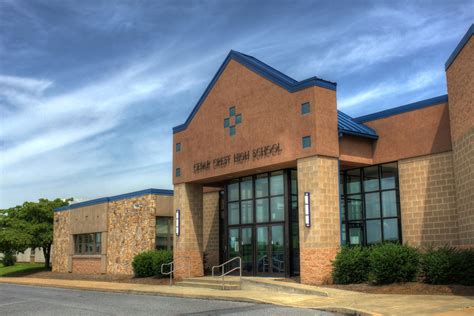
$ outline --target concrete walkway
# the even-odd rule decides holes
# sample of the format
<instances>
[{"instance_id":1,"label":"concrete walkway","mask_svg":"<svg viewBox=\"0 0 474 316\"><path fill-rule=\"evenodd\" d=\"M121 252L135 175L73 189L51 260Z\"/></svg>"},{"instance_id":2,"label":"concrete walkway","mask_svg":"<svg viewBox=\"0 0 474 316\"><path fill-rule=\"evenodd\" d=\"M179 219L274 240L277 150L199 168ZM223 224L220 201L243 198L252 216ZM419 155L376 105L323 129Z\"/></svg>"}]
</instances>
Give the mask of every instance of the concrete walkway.
<instances>
[{"instance_id":1,"label":"concrete walkway","mask_svg":"<svg viewBox=\"0 0 474 316\"><path fill-rule=\"evenodd\" d=\"M370 294L298 284L270 279L262 279L264 290L261 285L247 286L242 290L225 291L199 288L189 288L173 286L136 284L107 282L72 280L31 278L24 277L9 278L0 278L0 283L5 283L78 289L140 294L149 294L181 297L267 303L284 306L307 308L350 313L356 313L360 315L474 315L474 297L430 295L400 295ZM290 293L292 287L295 291ZM314 295L311 291L315 291Z\"/></svg>"}]
</instances>

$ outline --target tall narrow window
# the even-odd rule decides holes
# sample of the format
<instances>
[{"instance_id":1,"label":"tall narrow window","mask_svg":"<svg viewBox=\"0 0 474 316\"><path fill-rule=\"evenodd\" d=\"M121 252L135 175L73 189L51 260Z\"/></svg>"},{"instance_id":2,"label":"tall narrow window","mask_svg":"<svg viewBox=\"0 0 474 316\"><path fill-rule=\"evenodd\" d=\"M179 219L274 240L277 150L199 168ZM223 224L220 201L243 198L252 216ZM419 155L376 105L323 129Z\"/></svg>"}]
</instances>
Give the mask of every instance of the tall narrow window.
<instances>
[{"instance_id":1,"label":"tall narrow window","mask_svg":"<svg viewBox=\"0 0 474 316\"><path fill-rule=\"evenodd\" d=\"M181 176L181 172L180 168L176 168L175 173L176 177L180 177Z\"/></svg>"},{"instance_id":2,"label":"tall narrow window","mask_svg":"<svg viewBox=\"0 0 474 316\"><path fill-rule=\"evenodd\" d=\"M173 217L156 217L156 227L155 246L156 250L168 250L173 251Z\"/></svg>"},{"instance_id":3,"label":"tall narrow window","mask_svg":"<svg viewBox=\"0 0 474 316\"><path fill-rule=\"evenodd\" d=\"M180 152L181 150L181 143L176 143L176 152Z\"/></svg>"}]
</instances>

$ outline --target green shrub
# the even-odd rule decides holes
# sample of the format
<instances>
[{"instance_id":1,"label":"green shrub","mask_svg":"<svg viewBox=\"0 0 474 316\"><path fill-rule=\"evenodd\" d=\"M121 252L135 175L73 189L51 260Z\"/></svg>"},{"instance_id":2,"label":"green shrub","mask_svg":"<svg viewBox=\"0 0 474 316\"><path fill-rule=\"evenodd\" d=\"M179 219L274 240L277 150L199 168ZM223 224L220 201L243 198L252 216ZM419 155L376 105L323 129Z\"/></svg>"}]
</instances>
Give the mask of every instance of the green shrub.
<instances>
[{"instance_id":1,"label":"green shrub","mask_svg":"<svg viewBox=\"0 0 474 316\"><path fill-rule=\"evenodd\" d=\"M430 249L422 256L422 271L424 279L424 282L432 284L453 284L474 285L474 249L458 249L446 246L438 249Z\"/></svg>"},{"instance_id":2,"label":"green shrub","mask_svg":"<svg viewBox=\"0 0 474 316\"><path fill-rule=\"evenodd\" d=\"M139 254L135 256L132 262L132 266L136 277L140 277L157 276L162 277L161 270L161 266L162 264L171 262L173 259L173 255L171 251L161 250L159 251L147 251Z\"/></svg>"},{"instance_id":3,"label":"green shrub","mask_svg":"<svg viewBox=\"0 0 474 316\"><path fill-rule=\"evenodd\" d=\"M387 243L371 247L369 257L370 270L369 275L369 282L376 284L386 284L398 282L407 282L414 281L418 274L420 262L420 255L417 249L404 245Z\"/></svg>"},{"instance_id":4,"label":"green shrub","mask_svg":"<svg viewBox=\"0 0 474 316\"><path fill-rule=\"evenodd\" d=\"M15 264L16 260L16 256L14 254L10 253L5 253L3 258L1 259L1 263L5 266L13 266Z\"/></svg>"},{"instance_id":5,"label":"green shrub","mask_svg":"<svg viewBox=\"0 0 474 316\"><path fill-rule=\"evenodd\" d=\"M355 247L343 247L340 252L336 256L335 261L333 261L333 267L332 276L335 283L339 284L362 283L368 281L369 265L368 256L369 252L368 248L364 248L357 246Z\"/></svg>"}]
</instances>

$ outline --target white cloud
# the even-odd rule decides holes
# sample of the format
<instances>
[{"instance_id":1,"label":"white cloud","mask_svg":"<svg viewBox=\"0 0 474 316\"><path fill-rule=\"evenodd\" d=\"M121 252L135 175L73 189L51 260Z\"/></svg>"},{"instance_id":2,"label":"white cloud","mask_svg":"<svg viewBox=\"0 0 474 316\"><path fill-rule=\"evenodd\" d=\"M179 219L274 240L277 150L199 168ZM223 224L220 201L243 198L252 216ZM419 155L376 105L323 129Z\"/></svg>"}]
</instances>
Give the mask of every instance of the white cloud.
<instances>
[{"instance_id":1,"label":"white cloud","mask_svg":"<svg viewBox=\"0 0 474 316\"><path fill-rule=\"evenodd\" d=\"M428 71L423 71L416 74L407 79L403 78L396 81L385 82L359 92L356 94L345 98L341 98L338 102L338 107L341 109L347 109L356 106L362 106L367 103L374 102L382 98L391 97L421 90L426 89L442 80L444 73L442 70L426 70Z\"/></svg>"}]
</instances>

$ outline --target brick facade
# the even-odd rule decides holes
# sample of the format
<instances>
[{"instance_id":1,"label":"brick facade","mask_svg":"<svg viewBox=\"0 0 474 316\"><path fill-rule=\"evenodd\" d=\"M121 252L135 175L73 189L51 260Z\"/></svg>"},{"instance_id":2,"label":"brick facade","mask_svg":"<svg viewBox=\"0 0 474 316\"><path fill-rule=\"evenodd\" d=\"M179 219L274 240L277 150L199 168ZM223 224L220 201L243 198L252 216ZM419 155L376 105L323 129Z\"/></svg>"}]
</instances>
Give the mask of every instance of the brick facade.
<instances>
[{"instance_id":1,"label":"brick facade","mask_svg":"<svg viewBox=\"0 0 474 316\"><path fill-rule=\"evenodd\" d=\"M212 268L212 266L219 264L219 192L214 192L204 193L203 198L203 211L204 215L203 220L203 245L204 251L207 256L207 262L204 270L208 270Z\"/></svg>"},{"instance_id":2,"label":"brick facade","mask_svg":"<svg viewBox=\"0 0 474 316\"><path fill-rule=\"evenodd\" d=\"M204 271L203 268L203 187L199 184L193 184L186 183L174 185L174 209L180 209L180 235L174 237L174 260L188 260L185 264L189 264L191 270L189 274L186 267L176 271L175 277L180 278L185 277L189 275L193 276L202 276Z\"/></svg>"},{"instance_id":3,"label":"brick facade","mask_svg":"<svg viewBox=\"0 0 474 316\"><path fill-rule=\"evenodd\" d=\"M323 284L332 282L331 277L332 263L339 248L340 242L340 225L338 179L338 159L318 156L314 156L307 158L299 159L297 163L298 173L299 211L300 246L300 260L301 282L307 284ZM311 214L311 227L305 227L304 216L304 192L310 192Z\"/></svg>"},{"instance_id":4,"label":"brick facade","mask_svg":"<svg viewBox=\"0 0 474 316\"><path fill-rule=\"evenodd\" d=\"M432 155L398 161L399 176L402 230L403 241L414 246L440 246L447 245L454 246L458 244L458 236L455 183L453 169L453 158L452 151L440 154Z\"/></svg>"},{"instance_id":5,"label":"brick facade","mask_svg":"<svg viewBox=\"0 0 474 316\"><path fill-rule=\"evenodd\" d=\"M471 35L467 42L446 71L449 99L449 109L451 128L451 135L453 147L453 158L455 179L459 234L459 245L463 247L474 247L474 87L474 40Z\"/></svg>"},{"instance_id":6,"label":"brick facade","mask_svg":"<svg viewBox=\"0 0 474 316\"><path fill-rule=\"evenodd\" d=\"M99 256L95 258L93 257L89 257L85 256L83 257L73 257L72 262L72 272L74 273L85 274L99 274L101 271L101 257Z\"/></svg>"}]
</instances>

